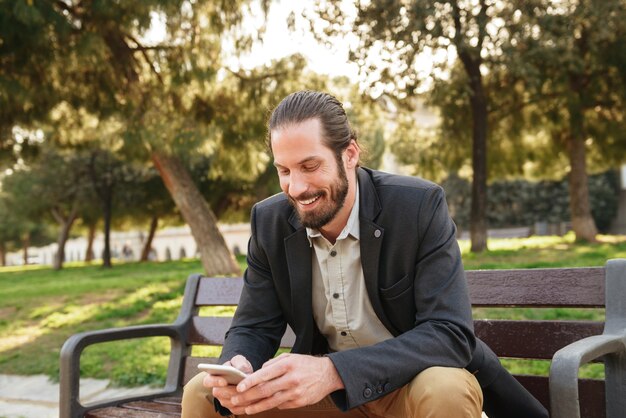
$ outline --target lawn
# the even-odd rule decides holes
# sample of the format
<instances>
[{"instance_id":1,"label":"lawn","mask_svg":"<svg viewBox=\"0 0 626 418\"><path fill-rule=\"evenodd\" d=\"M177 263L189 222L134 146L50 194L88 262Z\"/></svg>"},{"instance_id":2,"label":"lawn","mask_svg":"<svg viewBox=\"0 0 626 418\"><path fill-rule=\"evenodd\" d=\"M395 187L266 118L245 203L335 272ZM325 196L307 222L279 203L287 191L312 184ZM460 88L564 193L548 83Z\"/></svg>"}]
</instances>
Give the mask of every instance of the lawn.
<instances>
[{"instance_id":1,"label":"lawn","mask_svg":"<svg viewBox=\"0 0 626 418\"><path fill-rule=\"evenodd\" d=\"M186 278L190 273L201 272L201 265L197 259L159 263L133 263L117 264L113 269L104 269L96 265L71 264L59 273L45 267L0 268L0 374L45 374L58 379L59 350L65 339L76 332L128 325L171 322L177 317ZM461 242L465 269L522 268L577 266L600 266L609 258L626 258L626 237L603 236L601 244L575 244L571 234L564 237L551 237L489 240L490 251L480 254L468 253L469 243ZM82 357L81 368L83 376L112 379L115 385L163 384L166 369L169 343L165 337L146 340L119 342L88 348ZM604 313L598 310L550 309L535 310L523 309L489 310L482 309L475 312L475 317L506 318L517 317L578 319L602 319ZM507 367L532 373L546 373L547 362L529 364L506 360ZM592 376L602 375L597 365L587 373ZM216 314L229 314L221 311L215 307Z\"/></svg>"}]
</instances>

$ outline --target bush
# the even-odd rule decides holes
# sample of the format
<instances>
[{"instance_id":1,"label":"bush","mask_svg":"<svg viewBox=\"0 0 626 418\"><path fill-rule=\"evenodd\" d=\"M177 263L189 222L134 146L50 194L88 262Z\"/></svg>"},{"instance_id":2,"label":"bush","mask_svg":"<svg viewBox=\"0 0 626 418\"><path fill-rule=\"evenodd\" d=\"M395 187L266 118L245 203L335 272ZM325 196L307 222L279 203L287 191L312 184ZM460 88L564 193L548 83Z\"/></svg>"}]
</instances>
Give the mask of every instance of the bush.
<instances>
[{"instance_id":1,"label":"bush","mask_svg":"<svg viewBox=\"0 0 626 418\"><path fill-rule=\"evenodd\" d=\"M557 224L570 221L569 194L567 178L560 181L529 182L525 180L497 181L488 186L487 221L489 226L494 228L505 227L530 226L538 222ZM619 178L616 170L589 176L589 187L592 215L600 232L606 232L617 213L619 190ZM469 228L471 200L471 183L455 174L451 174L442 184L445 191L451 216L460 229Z\"/></svg>"}]
</instances>

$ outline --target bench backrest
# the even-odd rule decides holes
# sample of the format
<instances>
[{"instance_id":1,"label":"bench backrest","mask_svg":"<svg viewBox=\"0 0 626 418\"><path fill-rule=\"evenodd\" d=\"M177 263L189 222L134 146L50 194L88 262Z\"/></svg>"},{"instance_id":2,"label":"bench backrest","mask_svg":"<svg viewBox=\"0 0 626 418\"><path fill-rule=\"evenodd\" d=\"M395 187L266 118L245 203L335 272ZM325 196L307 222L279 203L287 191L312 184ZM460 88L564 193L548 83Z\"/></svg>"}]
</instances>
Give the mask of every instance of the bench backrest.
<instances>
[{"instance_id":1,"label":"bench backrest","mask_svg":"<svg viewBox=\"0 0 626 418\"><path fill-rule=\"evenodd\" d=\"M543 308L552 307L605 308L605 267L584 268L467 271L467 277L473 307L522 307ZM557 350L581 338L602 333L605 322L549 320L502 320L476 319L475 324L476 335L488 344L499 357L550 360ZM224 335L230 325L231 317L208 317L198 316L199 308L206 306L233 306L237 304L243 283L242 278L211 278L192 276L188 281L181 316L192 316L188 337L189 345L223 345ZM586 417L605 417L604 380L580 379L581 414ZM542 376L515 376L519 381L545 405L549 407L548 377ZM216 358L190 357L185 358L184 383L197 373L197 364L201 362L215 362ZM294 340L293 334L289 328L282 342L282 347L291 347Z\"/></svg>"}]
</instances>

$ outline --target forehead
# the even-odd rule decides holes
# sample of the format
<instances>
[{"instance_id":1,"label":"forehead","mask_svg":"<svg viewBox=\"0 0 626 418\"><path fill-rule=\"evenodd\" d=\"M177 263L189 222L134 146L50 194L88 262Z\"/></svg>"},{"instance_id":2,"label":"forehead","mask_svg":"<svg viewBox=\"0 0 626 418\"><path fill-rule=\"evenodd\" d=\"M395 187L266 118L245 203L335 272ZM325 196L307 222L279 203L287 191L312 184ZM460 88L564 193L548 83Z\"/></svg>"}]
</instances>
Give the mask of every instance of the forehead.
<instances>
[{"instance_id":1,"label":"forehead","mask_svg":"<svg viewBox=\"0 0 626 418\"><path fill-rule=\"evenodd\" d=\"M334 156L332 152L324 143L322 129L319 119L310 119L297 123L289 124L271 131L271 147L274 158L276 164L284 165L288 162L293 161L299 161L306 158L325 158Z\"/></svg>"}]
</instances>

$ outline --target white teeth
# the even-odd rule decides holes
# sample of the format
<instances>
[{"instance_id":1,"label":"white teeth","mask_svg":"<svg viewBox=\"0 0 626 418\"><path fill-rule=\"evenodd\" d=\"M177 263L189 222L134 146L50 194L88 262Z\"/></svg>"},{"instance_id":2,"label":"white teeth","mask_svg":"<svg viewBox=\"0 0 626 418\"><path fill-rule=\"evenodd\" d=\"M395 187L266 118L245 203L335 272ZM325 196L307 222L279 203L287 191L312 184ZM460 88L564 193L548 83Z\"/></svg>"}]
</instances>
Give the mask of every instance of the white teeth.
<instances>
[{"instance_id":1,"label":"white teeth","mask_svg":"<svg viewBox=\"0 0 626 418\"><path fill-rule=\"evenodd\" d=\"M298 202L303 205L309 205L316 201L319 197L320 196L317 196L311 199L305 200L299 200Z\"/></svg>"}]
</instances>

